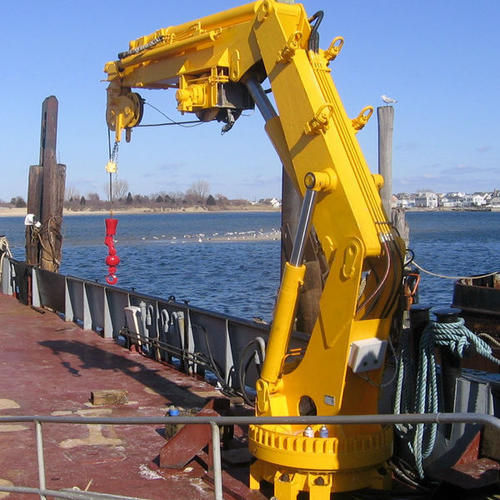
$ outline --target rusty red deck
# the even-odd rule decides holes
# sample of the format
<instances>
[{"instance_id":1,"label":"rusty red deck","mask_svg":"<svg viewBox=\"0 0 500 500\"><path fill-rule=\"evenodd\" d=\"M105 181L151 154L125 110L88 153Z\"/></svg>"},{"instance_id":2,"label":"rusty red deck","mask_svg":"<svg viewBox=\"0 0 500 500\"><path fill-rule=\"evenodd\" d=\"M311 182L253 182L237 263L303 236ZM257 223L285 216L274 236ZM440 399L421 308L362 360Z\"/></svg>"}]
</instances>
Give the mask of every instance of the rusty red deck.
<instances>
[{"instance_id":1,"label":"rusty red deck","mask_svg":"<svg viewBox=\"0 0 500 500\"><path fill-rule=\"evenodd\" d=\"M138 354L133 354L111 341L106 341L94 332L83 330L71 323L67 323L51 312L42 313L21 304L15 298L0 294L0 332L1 338L0 361L0 415L67 415L120 417L164 416L170 404L187 408L202 407L210 396L214 396L214 388L206 383L186 376L172 368ZM75 487L92 491L154 499L213 498L213 490L201 477L200 467L188 467L181 471L161 471L157 463L160 450L165 442L160 426L95 426L43 424L47 488L56 490ZM38 487L38 475L34 427L30 424L0 424L0 483L18 486ZM127 389L129 403L119 406L94 406L89 402L92 390ZM9 498L32 499L32 495L11 494Z\"/></svg>"}]
</instances>

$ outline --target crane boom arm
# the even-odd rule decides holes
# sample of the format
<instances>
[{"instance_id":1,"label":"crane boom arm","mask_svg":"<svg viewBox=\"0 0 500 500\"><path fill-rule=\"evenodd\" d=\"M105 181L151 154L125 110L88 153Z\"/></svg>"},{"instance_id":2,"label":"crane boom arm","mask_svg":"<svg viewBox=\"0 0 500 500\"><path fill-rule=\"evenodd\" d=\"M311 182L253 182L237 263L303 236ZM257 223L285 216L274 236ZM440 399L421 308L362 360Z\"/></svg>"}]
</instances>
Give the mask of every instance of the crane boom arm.
<instances>
[{"instance_id":1,"label":"crane boom arm","mask_svg":"<svg viewBox=\"0 0 500 500\"><path fill-rule=\"evenodd\" d=\"M377 413L378 386L382 375L384 355L401 287L404 248L387 220L379 194L384 179L370 173L356 137L374 110L367 106L354 120L348 117L331 77L329 66L342 48L343 40L336 37L326 51L317 46L317 19L309 19L302 4L283 4L275 0L259 0L249 4L174 27L165 28L130 42L129 49L104 67L108 82L107 122L119 142L123 130L129 130L140 122L142 101L131 89L175 89L179 112L193 112L202 120L219 120L231 125L242 111L257 105L266 119L266 130L287 172L310 207L304 229L312 222L329 269L319 305L319 313L305 353L296 358L288 353L288 343L294 323L297 294L303 280L303 266L301 260L287 263L275 312L261 378L258 382L256 413L262 415L348 414ZM376 426L349 426L332 429L322 452L312 449L297 426L256 426L250 429L250 450L259 459L252 468L252 484L289 468L335 474L334 492L377 485L383 480L376 472L391 453L392 442L389 430ZM276 112L259 85L268 77L277 108ZM352 480L352 469L364 470Z\"/></svg>"}]
</instances>

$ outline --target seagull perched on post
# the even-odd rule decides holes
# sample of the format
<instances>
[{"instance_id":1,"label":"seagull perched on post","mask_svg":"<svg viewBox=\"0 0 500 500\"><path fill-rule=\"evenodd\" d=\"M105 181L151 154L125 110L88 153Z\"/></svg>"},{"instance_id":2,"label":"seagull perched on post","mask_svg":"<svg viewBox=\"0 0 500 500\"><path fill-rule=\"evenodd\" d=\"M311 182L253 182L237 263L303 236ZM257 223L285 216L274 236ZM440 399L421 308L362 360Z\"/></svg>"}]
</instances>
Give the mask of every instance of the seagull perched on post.
<instances>
[{"instance_id":1,"label":"seagull perched on post","mask_svg":"<svg viewBox=\"0 0 500 500\"><path fill-rule=\"evenodd\" d=\"M388 95L383 94L382 96L381 94L381 98L385 103L389 104L393 104L399 102L395 99L387 96Z\"/></svg>"}]
</instances>

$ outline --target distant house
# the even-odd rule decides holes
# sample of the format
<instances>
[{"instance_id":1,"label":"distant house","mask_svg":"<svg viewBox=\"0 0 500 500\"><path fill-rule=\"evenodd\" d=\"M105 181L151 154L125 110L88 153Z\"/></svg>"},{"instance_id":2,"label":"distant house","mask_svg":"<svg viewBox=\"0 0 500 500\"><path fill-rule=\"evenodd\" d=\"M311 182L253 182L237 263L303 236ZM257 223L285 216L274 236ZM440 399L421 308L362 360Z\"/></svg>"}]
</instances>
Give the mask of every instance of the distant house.
<instances>
[{"instance_id":1,"label":"distant house","mask_svg":"<svg viewBox=\"0 0 500 500\"><path fill-rule=\"evenodd\" d=\"M273 197L270 201L270 203L273 207L274 208L279 208L281 207L281 203L278 199L274 198Z\"/></svg>"},{"instance_id":2,"label":"distant house","mask_svg":"<svg viewBox=\"0 0 500 500\"><path fill-rule=\"evenodd\" d=\"M436 193L430 192L419 192L415 198L415 206L422 208L438 208L438 197Z\"/></svg>"},{"instance_id":3,"label":"distant house","mask_svg":"<svg viewBox=\"0 0 500 500\"><path fill-rule=\"evenodd\" d=\"M491 209L495 210L500 210L500 196L493 196L490 200L490 205Z\"/></svg>"},{"instance_id":4,"label":"distant house","mask_svg":"<svg viewBox=\"0 0 500 500\"><path fill-rule=\"evenodd\" d=\"M413 194L409 193L399 193L394 196L396 197L395 206L399 208L411 208L415 206L415 199Z\"/></svg>"},{"instance_id":5,"label":"distant house","mask_svg":"<svg viewBox=\"0 0 500 500\"><path fill-rule=\"evenodd\" d=\"M446 204L443 204L444 207L459 207L463 206L465 197L465 193L457 192L450 192L445 195L446 200L447 200Z\"/></svg>"},{"instance_id":6,"label":"distant house","mask_svg":"<svg viewBox=\"0 0 500 500\"><path fill-rule=\"evenodd\" d=\"M439 199L439 206L447 208L452 208L456 206L456 202L454 200L450 200L448 197L444 196Z\"/></svg>"},{"instance_id":7,"label":"distant house","mask_svg":"<svg viewBox=\"0 0 500 500\"><path fill-rule=\"evenodd\" d=\"M473 206L477 207L486 205L486 201L484 195L477 193L473 193L475 194L467 195L465 196L464 205L467 206Z\"/></svg>"},{"instance_id":8,"label":"distant house","mask_svg":"<svg viewBox=\"0 0 500 500\"><path fill-rule=\"evenodd\" d=\"M398 208L408 208L409 206L408 200L406 199L400 199L396 197L395 203L392 204L392 206L394 206Z\"/></svg>"}]
</instances>

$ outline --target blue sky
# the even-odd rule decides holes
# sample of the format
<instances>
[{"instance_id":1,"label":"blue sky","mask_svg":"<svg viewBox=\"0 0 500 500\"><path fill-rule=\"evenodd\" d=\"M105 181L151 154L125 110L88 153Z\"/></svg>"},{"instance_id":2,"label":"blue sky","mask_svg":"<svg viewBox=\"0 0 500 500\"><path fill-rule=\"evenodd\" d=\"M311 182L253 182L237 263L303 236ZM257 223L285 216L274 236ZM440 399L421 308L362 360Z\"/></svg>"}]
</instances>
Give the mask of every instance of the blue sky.
<instances>
[{"instance_id":1,"label":"blue sky","mask_svg":"<svg viewBox=\"0 0 500 500\"><path fill-rule=\"evenodd\" d=\"M396 96L393 171L394 192L428 188L437 191L468 191L500 189L500 137L499 112L500 95L499 34L500 4L499 0L383 1L352 0L344 2L305 0L304 4L310 16L320 8L326 12L320 31L322 49L338 34L346 38L342 53L333 64L333 76L349 115L354 117L366 104L381 105L380 94ZM103 65L128 47L128 41L163 27L174 25L239 5L237 0L187 1L69 1L59 0L37 1L19 0L2 9L0 40L2 48L2 122L0 142L0 200L26 194L29 165L38 163L41 104L44 98L54 94L59 101L58 161L67 165L67 184L82 193L99 192L104 197L107 175L104 169L107 158L107 134L104 118L106 97ZM280 195L280 164L263 130L263 120L257 112L240 118L231 132L221 137L218 123L187 129L172 127L135 130L132 142L121 146L118 177L127 180L133 193L184 191L196 180L208 180L212 194L255 199ZM377 170L377 126L375 116L358 136L371 170ZM175 108L173 91L145 94L146 99L173 118L182 118ZM164 121L162 116L147 108L143 123Z\"/></svg>"}]
</instances>

